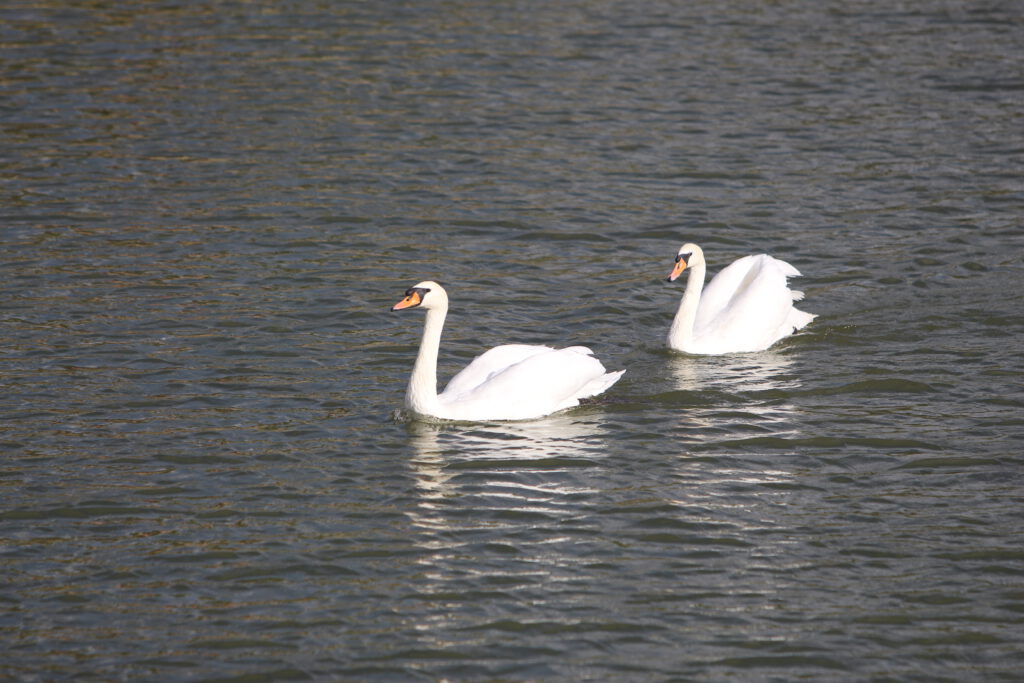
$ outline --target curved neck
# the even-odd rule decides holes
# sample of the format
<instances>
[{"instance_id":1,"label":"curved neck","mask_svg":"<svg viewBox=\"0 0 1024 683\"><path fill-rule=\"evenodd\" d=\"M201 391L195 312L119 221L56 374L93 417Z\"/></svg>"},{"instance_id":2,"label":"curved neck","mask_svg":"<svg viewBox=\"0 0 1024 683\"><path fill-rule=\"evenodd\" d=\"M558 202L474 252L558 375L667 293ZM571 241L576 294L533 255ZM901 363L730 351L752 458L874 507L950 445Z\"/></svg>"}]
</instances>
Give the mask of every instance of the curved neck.
<instances>
[{"instance_id":1,"label":"curved neck","mask_svg":"<svg viewBox=\"0 0 1024 683\"><path fill-rule=\"evenodd\" d=\"M693 338L695 317L698 309L705 278L705 265L701 264L693 267L689 275L686 288L669 331L668 343L671 347L682 350Z\"/></svg>"},{"instance_id":2,"label":"curved neck","mask_svg":"<svg viewBox=\"0 0 1024 683\"><path fill-rule=\"evenodd\" d=\"M444 320L447 312L446 308L426 310L423 334L420 346L407 389L405 402L407 407L417 414L436 414L438 405L436 376L438 353Z\"/></svg>"}]
</instances>

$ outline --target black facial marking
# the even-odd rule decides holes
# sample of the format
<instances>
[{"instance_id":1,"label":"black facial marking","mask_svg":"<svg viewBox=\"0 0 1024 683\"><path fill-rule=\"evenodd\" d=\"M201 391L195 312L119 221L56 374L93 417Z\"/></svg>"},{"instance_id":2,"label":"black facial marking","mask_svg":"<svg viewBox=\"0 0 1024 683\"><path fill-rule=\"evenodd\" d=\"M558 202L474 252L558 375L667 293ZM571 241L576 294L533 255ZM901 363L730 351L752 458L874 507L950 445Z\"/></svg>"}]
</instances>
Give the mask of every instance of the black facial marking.
<instances>
[{"instance_id":1,"label":"black facial marking","mask_svg":"<svg viewBox=\"0 0 1024 683\"><path fill-rule=\"evenodd\" d=\"M688 263L689 258L692 256L692 253L679 253L674 261L679 262L681 259L684 263Z\"/></svg>"}]
</instances>

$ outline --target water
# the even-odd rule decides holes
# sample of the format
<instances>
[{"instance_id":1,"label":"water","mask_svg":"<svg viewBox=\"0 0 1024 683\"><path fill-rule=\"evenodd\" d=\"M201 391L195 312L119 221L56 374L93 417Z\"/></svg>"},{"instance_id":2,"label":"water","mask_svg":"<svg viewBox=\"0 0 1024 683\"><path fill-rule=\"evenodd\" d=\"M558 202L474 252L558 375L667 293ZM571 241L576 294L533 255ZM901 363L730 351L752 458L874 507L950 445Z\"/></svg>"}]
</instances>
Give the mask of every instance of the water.
<instances>
[{"instance_id":1,"label":"water","mask_svg":"<svg viewBox=\"0 0 1024 683\"><path fill-rule=\"evenodd\" d=\"M1015 3L616 3L277 3L21 4L0 10L3 87L0 225L5 249L0 444L0 674L13 680L788 680L795 679L1006 680L1019 676L1024 605L1021 337L1024 182L1024 16ZM427 277L443 281L453 301L440 356L442 382L482 349L504 342L587 344L624 378L598 403L527 424L423 425L398 415L423 318L387 311L407 287ZM762 354L704 358L666 352L663 338L683 287L663 282L679 244L701 243L713 272L741 255L765 250L798 266L813 325Z\"/></svg>"}]
</instances>

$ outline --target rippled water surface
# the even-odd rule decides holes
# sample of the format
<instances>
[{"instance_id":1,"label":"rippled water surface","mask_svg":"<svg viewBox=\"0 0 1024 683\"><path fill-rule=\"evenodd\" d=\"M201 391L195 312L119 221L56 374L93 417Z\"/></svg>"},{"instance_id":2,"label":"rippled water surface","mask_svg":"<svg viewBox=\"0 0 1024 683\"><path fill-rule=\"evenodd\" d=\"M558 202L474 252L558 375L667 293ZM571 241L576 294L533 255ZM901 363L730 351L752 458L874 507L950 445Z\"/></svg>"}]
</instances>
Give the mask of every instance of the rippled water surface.
<instances>
[{"instance_id":1,"label":"rippled water surface","mask_svg":"<svg viewBox=\"0 0 1024 683\"><path fill-rule=\"evenodd\" d=\"M15 3L0 10L0 230L4 244L0 395L0 678L19 680L865 680L1014 680L1024 665L1024 473L1024 274L1024 13L1016 2L840 2L180 3ZM586 344L624 378L598 402L535 422L423 425L399 413L423 321L419 312L388 313L407 287L424 278L444 282L452 301L438 369L442 382L484 348L506 342ZM663 281L682 241L702 244L712 273L743 254L765 251L796 265L813 324L764 353L702 358L667 352L663 341L683 287Z\"/></svg>"}]
</instances>

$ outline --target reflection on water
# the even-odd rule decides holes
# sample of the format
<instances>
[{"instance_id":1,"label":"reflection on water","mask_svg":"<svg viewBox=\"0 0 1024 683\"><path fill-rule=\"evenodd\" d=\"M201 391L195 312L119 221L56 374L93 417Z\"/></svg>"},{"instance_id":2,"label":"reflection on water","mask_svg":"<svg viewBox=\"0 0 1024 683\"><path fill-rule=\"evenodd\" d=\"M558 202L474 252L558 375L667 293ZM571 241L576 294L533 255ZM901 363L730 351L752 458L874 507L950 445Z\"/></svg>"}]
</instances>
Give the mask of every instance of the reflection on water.
<instances>
[{"instance_id":1,"label":"reflection on water","mask_svg":"<svg viewBox=\"0 0 1024 683\"><path fill-rule=\"evenodd\" d=\"M492 472L497 479L506 478L508 473L541 472L552 475L552 480L532 488L554 495L581 491L557 474L561 472L593 466L593 459L602 457L604 442L600 423L564 413L535 421L476 425L472 427L431 424L417 421L409 423L410 442L416 453L410 464L416 472L417 487L425 504L458 494L457 476L471 472ZM526 487L516 485L525 498L530 498ZM521 504L520 500L509 500L509 505ZM506 486L504 493L508 496L511 490Z\"/></svg>"},{"instance_id":2,"label":"reflection on water","mask_svg":"<svg viewBox=\"0 0 1024 683\"><path fill-rule=\"evenodd\" d=\"M409 423L407 430L414 454L410 461L419 500L404 511L412 523L412 542L418 549L414 608L404 613L405 626L415 635L417 651L436 657L492 657L491 649L539 648L555 657L570 656L574 644L551 634L572 633L568 641L585 640L610 651L620 646L642 646L658 642L658 621L675 599L707 609L707 597L730 594L730 573L714 570L738 554L753 564L773 567L784 554L787 535L773 535L788 507L763 505L763 490L785 502L791 494L773 487L794 485L791 471L739 458L717 461L674 453L671 439L659 436L658 447L640 446L625 452L608 449L617 435L607 416L569 413L534 422L464 426ZM788 364L780 356L695 366L686 359L670 359L672 369L681 373L683 387L721 395L747 387L770 388L775 380L782 387ZM777 587L771 572L745 583L766 603ZM698 411L709 424L720 426L731 418L707 407ZM759 420L772 422L780 433L785 423L765 406ZM595 575L611 583L609 591L593 591ZM747 371L747 382L732 381L738 367ZM544 617L532 610L543 604Z\"/></svg>"},{"instance_id":3,"label":"reflection on water","mask_svg":"<svg viewBox=\"0 0 1024 683\"><path fill-rule=\"evenodd\" d=\"M776 447L788 447L787 440L796 438L799 433L792 396L801 386L800 375L791 367L793 361L783 354L768 351L759 353L706 357L697 357L674 354L668 359L669 371L676 389L694 395L698 404L689 406L682 413L681 425L685 432L699 440L701 447L719 448L725 445L733 446L754 440L762 445L774 443Z\"/></svg>"},{"instance_id":4,"label":"reflection on water","mask_svg":"<svg viewBox=\"0 0 1024 683\"><path fill-rule=\"evenodd\" d=\"M557 599L546 591L553 585L568 587L578 580L577 569L586 544L579 536L577 527L586 526L596 498L600 497L606 467L607 447L601 425L589 416L563 414L532 422L477 425L440 425L415 422L408 424L409 438L415 452L409 463L415 474L419 501L405 510L415 529L413 541L423 552L415 560L419 568L416 592L423 609L407 614L407 624L419 639L418 647L422 652L471 654L480 649L481 635L495 628L520 630L523 606ZM579 597L564 595L566 611L577 607ZM523 634L516 640L525 641L530 636Z\"/></svg>"},{"instance_id":5,"label":"reflection on water","mask_svg":"<svg viewBox=\"0 0 1024 683\"><path fill-rule=\"evenodd\" d=\"M775 391L793 390L800 387L799 375L791 371L792 360L777 352L765 351L760 353L694 357L687 355L673 354L668 362L678 390L693 391L708 389L734 392Z\"/></svg>"},{"instance_id":6,"label":"reflection on water","mask_svg":"<svg viewBox=\"0 0 1024 683\"><path fill-rule=\"evenodd\" d=\"M443 452L453 455L464 455L479 459L529 459L571 456L583 451L593 454L601 441L602 424L598 421L570 413L562 413L531 421L480 424L471 427L426 423L418 421L410 422L408 426L411 443L420 457L437 455Z\"/></svg>"},{"instance_id":7,"label":"reflection on water","mask_svg":"<svg viewBox=\"0 0 1024 683\"><path fill-rule=\"evenodd\" d=\"M426 552L417 561L424 569L423 591L434 593L465 589L464 575L468 568L480 584L543 581L569 563L571 555L563 542L568 524L579 518L600 487L601 466L597 464L606 449L599 424L569 415L556 415L540 421L481 425L471 428L410 423L410 440L417 454L409 461L416 477L419 501L405 511L418 531L413 542Z\"/></svg>"}]
</instances>

